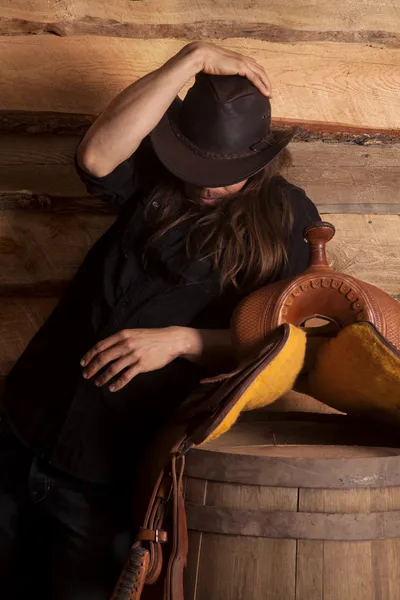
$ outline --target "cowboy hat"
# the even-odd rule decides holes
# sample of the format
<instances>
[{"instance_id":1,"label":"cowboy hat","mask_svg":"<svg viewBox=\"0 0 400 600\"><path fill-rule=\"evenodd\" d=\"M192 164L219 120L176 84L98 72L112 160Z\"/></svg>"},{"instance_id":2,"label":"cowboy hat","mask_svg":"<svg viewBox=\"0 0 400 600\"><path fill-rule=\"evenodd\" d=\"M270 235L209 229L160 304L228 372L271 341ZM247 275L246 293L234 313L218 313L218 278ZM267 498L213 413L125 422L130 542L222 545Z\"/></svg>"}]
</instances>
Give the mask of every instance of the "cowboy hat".
<instances>
[{"instance_id":1,"label":"cowboy hat","mask_svg":"<svg viewBox=\"0 0 400 600\"><path fill-rule=\"evenodd\" d=\"M152 132L150 138L154 149L159 159L168 170L184 181L203 187L220 187L230 185L246 179L258 172L272 160L292 139L298 128L290 128L283 130L271 130L271 107L269 98L265 96L245 77L237 75L227 76L209 75L202 72L196 75L195 81L183 101L177 97Z\"/></svg>"}]
</instances>

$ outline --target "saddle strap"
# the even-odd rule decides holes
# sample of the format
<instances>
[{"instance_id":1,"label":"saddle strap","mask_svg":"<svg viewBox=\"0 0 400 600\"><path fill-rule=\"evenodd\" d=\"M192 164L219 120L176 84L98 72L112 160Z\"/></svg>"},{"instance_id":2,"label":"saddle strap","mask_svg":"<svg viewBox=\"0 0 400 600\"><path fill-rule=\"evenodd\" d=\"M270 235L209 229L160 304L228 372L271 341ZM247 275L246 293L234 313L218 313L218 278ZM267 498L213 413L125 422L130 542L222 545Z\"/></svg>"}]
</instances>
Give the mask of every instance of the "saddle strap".
<instances>
[{"instance_id":1,"label":"saddle strap","mask_svg":"<svg viewBox=\"0 0 400 600\"><path fill-rule=\"evenodd\" d=\"M145 582L150 560L150 552L136 543L131 548L127 559L111 598L111 600L140 600Z\"/></svg>"},{"instance_id":2,"label":"saddle strap","mask_svg":"<svg viewBox=\"0 0 400 600\"><path fill-rule=\"evenodd\" d=\"M119 579L111 600L140 600L144 585L155 583L161 574L163 561L161 544L168 542L168 533L162 528L166 506L172 499L172 547L165 573L164 588L164 600L184 600L183 577L183 571L186 564L188 549L188 539L186 517L183 492L183 479L185 459L183 454L176 453L172 455L169 475L160 474L152 499L144 526L140 528L130 552L128 559ZM144 542L150 549L143 547Z\"/></svg>"},{"instance_id":3,"label":"saddle strap","mask_svg":"<svg viewBox=\"0 0 400 600\"><path fill-rule=\"evenodd\" d=\"M144 525L140 528L136 538L136 542L146 542L148 546L150 554L149 566L146 576L145 584L152 585L157 581L161 573L163 564L163 554L161 544L168 542L168 532L162 529L165 513L165 507L171 493L171 477L162 472L160 476L152 497Z\"/></svg>"},{"instance_id":4,"label":"saddle strap","mask_svg":"<svg viewBox=\"0 0 400 600\"><path fill-rule=\"evenodd\" d=\"M171 465L172 471L173 501L173 531L172 550L169 559L165 581L164 594L164 600L184 600L183 572L186 565L188 550L188 537L186 515L183 491L183 476L184 472L185 458L183 454L177 454L172 457Z\"/></svg>"}]
</instances>

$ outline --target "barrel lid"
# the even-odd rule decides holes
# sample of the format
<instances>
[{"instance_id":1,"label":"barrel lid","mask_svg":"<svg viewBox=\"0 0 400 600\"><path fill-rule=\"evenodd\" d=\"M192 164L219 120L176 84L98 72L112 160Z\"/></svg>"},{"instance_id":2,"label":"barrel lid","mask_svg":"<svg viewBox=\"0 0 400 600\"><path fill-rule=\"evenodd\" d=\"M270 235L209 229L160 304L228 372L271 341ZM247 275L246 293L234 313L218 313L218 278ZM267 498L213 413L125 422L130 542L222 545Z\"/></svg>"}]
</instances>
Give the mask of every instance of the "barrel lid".
<instances>
[{"instance_id":1,"label":"barrel lid","mask_svg":"<svg viewBox=\"0 0 400 600\"><path fill-rule=\"evenodd\" d=\"M350 418L345 415L299 415L270 413L266 419L238 422L223 436L191 451L187 457L186 475L210 480L244 484L291 487L341 488L346 487L378 487L400 485L400 449L395 434L385 427Z\"/></svg>"}]
</instances>

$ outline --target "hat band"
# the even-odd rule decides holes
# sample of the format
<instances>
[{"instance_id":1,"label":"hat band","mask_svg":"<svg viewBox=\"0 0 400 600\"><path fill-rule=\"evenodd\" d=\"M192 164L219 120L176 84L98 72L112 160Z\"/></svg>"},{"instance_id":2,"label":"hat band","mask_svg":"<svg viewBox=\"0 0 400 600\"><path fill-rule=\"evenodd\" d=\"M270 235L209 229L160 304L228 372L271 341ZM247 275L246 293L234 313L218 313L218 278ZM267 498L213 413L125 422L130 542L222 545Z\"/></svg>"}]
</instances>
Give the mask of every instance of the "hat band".
<instances>
[{"instance_id":1,"label":"hat band","mask_svg":"<svg viewBox=\"0 0 400 600\"><path fill-rule=\"evenodd\" d=\"M250 147L249 150L235 153L218 153L202 150L183 134L176 124L171 118L169 114L168 116L172 130L179 140L187 146L193 152L202 158L216 160L228 160L244 158L251 156L269 146L273 146L277 143L272 136L262 138L260 141Z\"/></svg>"}]
</instances>

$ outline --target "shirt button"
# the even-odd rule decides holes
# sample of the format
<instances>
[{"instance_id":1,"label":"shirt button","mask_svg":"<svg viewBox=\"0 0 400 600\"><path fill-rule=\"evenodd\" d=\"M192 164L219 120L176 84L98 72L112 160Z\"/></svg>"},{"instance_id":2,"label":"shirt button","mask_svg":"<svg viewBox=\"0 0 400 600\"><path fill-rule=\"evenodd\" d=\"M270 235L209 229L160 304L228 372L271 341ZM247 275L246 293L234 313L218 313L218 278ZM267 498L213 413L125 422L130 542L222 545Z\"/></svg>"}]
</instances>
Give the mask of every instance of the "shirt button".
<instances>
[{"instance_id":1,"label":"shirt button","mask_svg":"<svg viewBox=\"0 0 400 600\"><path fill-rule=\"evenodd\" d=\"M121 304L122 304L123 308L124 307L128 306L129 302L128 300L123 300Z\"/></svg>"}]
</instances>

